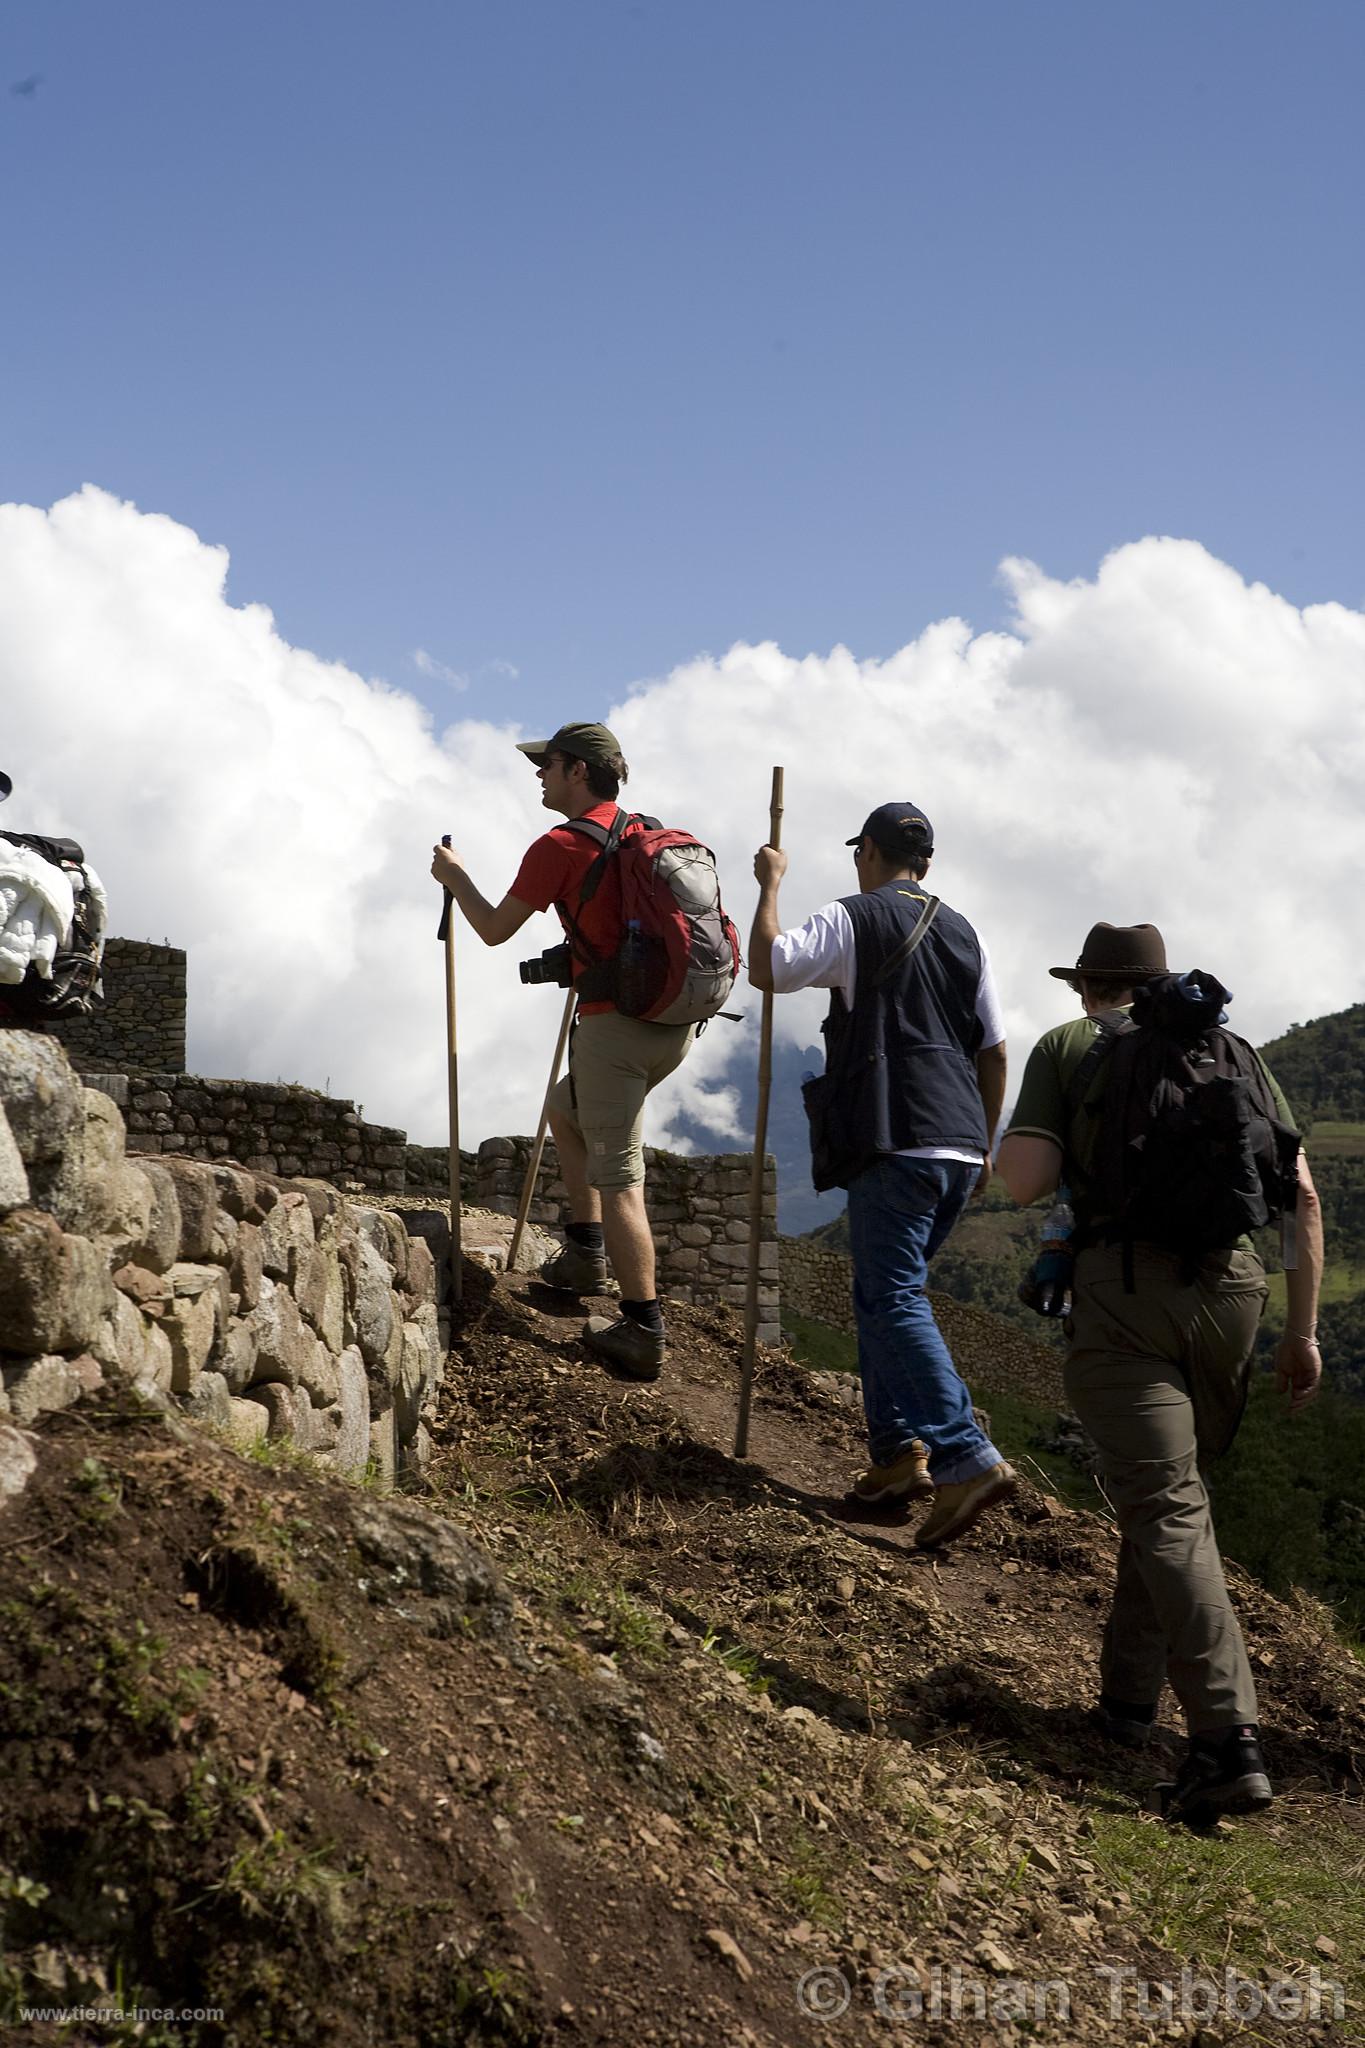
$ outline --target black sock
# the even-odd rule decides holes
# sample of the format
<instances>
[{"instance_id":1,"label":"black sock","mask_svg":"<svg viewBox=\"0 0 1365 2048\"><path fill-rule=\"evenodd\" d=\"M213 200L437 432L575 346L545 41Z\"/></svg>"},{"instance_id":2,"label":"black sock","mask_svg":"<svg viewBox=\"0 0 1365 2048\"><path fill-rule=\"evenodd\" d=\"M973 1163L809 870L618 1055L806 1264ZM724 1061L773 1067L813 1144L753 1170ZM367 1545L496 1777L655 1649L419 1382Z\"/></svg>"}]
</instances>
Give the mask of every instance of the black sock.
<instances>
[{"instance_id":1,"label":"black sock","mask_svg":"<svg viewBox=\"0 0 1365 2048\"><path fill-rule=\"evenodd\" d=\"M663 1321L657 1297L649 1300L633 1301L622 1298L620 1305L624 1315L651 1332L657 1333L663 1330Z\"/></svg>"},{"instance_id":2,"label":"black sock","mask_svg":"<svg viewBox=\"0 0 1365 2048\"><path fill-rule=\"evenodd\" d=\"M601 1253L604 1249L603 1229L601 1223L578 1223L570 1222L566 1228L567 1239L586 1251Z\"/></svg>"}]
</instances>

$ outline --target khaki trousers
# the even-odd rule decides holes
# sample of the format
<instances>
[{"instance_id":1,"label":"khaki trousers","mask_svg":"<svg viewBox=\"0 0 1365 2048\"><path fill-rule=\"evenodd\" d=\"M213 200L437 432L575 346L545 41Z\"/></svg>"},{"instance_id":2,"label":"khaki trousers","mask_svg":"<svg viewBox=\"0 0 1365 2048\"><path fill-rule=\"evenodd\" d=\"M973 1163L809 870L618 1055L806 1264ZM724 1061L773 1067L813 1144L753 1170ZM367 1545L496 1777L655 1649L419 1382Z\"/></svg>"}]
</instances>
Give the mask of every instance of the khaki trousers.
<instances>
[{"instance_id":1,"label":"khaki trousers","mask_svg":"<svg viewBox=\"0 0 1365 2048\"><path fill-rule=\"evenodd\" d=\"M1115 1592L1101 1651L1101 1688L1116 1699L1136 1705L1155 1704L1168 1678L1194 1734L1257 1721L1256 1693L1239 1624L1229 1599L1199 1462L1227 1450L1241 1418L1248 1384L1250 1355L1267 1294L1264 1270L1255 1252L1235 1250L1206 1255L1191 1280L1178 1256L1141 1243L1133 1248L1134 1293L1125 1292L1120 1247L1095 1246L1077 1256L1065 1383L1068 1399L1100 1450L1105 1488L1117 1516L1121 1539Z\"/></svg>"},{"instance_id":2,"label":"khaki trousers","mask_svg":"<svg viewBox=\"0 0 1365 2048\"><path fill-rule=\"evenodd\" d=\"M550 1097L551 1108L584 1138L588 1184L599 1190L619 1190L644 1183L645 1175L642 1139L645 1100L648 1093L679 1066L697 1036L694 1025L665 1025L625 1016L611 1010L578 1018L570 1044L569 1073L560 1079Z\"/></svg>"}]
</instances>

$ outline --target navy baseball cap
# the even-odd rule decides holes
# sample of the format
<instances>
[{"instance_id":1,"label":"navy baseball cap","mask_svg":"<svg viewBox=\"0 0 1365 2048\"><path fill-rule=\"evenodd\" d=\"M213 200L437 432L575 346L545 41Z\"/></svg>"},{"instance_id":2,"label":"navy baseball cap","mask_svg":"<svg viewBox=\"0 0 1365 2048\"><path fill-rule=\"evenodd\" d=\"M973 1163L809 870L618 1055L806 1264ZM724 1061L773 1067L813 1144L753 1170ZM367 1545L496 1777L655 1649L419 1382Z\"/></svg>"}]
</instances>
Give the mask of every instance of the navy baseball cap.
<instances>
[{"instance_id":1,"label":"navy baseball cap","mask_svg":"<svg viewBox=\"0 0 1365 2048\"><path fill-rule=\"evenodd\" d=\"M911 802L883 803L869 814L859 834L845 842L850 846L857 846L863 838L869 838L881 853L889 859L932 854L934 850L933 829L927 817Z\"/></svg>"}]
</instances>

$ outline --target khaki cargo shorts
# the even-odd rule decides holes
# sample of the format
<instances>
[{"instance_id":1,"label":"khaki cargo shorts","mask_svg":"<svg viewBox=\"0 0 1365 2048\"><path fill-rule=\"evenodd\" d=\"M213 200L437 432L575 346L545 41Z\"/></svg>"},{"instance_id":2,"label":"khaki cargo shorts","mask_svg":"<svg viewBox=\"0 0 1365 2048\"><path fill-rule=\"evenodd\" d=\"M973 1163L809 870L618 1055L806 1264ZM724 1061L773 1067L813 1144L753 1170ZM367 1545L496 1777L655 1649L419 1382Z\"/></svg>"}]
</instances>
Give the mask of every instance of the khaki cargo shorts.
<instances>
[{"instance_id":1,"label":"khaki cargo shorts","mask_svg":"<svg viewBox=\"0 0 1365 2048\"><path fill-rule=\"evenodd\" d=\"M551 1095L550 1108L581 1133L586 1148L588 1181L594 1188L611 1190L640 1185L645 1177L642 1143L643 1111L647 1094L680 1065L695 1037L695 1026L648 1023L613 1011L579 1018L571 1040L569 1074L561 1078Z\"/></svg>"}]
</instances>

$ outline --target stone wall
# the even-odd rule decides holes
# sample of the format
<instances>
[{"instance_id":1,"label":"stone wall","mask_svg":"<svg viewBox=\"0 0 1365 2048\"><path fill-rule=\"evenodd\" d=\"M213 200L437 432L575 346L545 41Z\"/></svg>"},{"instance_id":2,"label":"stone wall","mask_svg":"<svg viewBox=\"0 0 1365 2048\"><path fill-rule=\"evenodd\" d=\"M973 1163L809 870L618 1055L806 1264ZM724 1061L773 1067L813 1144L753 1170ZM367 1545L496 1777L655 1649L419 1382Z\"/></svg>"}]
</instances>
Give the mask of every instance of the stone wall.
<instances>
[{"instance_id":1,"label":"stone wall","mask_svg":"<svg viewBox=\"0 0 1365 2048\"><path fill-rule=\"evenodd\" d=\"M106 940L103 965L104 1003L89 1016L58 1023L55 1028L77 1070L183 1072L186 1064L186 953L180 948L116 938Z\"/></svg>"},{"instance_id":2,"label":"stone wall","mask_svg":"<svg viewBox=\"0 0 1365 2048\"><path fill-rule=\"evenodd\" d=\"M233 1160L254 1172L290 1177L303 1176L350 1182L397 1192L404 1189L405 1132L363 1122L351 1101L330 1098L299 1086L203 1078L168 1072L92 1077L123 1106L130 1145L139 1153Z\"/></svg>"},{"instance_id":3,"label":"stone wall","mask_svg":"<svg viewBox=\"0 0 1365 2048\"><path fill-rule=\"evenodd\" d=\"M782 1307L787 1310L846 1332L854 1332L851 1262L847 1254L820 1247L803 1238L781 1236L777 1243Z\"/></svg>"},{"instance_id":4,"label":"stone wall","mask_svg":"<svg viewBox=\"0 0 1365 2048\"><path fill-rule=\"evenodd\" d=\"M682 1155L646 1148L646 1202L658 1256L659 1293L691 1303L723 1302L742 1307L746 1296L750 1233L750 1189L752 1154ZM529 1160L530 1138L490 1138L479 1146L475 1174L475 1201L496 1213L515 1214ZM775 1344L780 1338L775 1162L769 1157L765 1165L761 1231L758 1341ZM562 1229L567 1213L567 1199L552 1141L547 1141L530 1214L531 1221Z\"/></svg>"},{"instance_id":5,"label":"stone wall","mask_svg":"<svg viewBox=\"0 0 1365 2048\"><path fill-rule=\"evenodd\" d=\"M129 1382L153 1402L177 1399L191 1415L222 1428L243 1448L263 1438L284 1439L345 1471L358 1472L373 1458L384 1480L424 1464L446 1347L432 1253L395 1215L354 1202L316 1179L294 1184L231 1164L128 1155L124 1119L108 1093L84 1086L53 1037L0 1030L0 1417L23 1428L44 1410L65 1407L108 1382Z\"/></svg>"}]
</instances>

